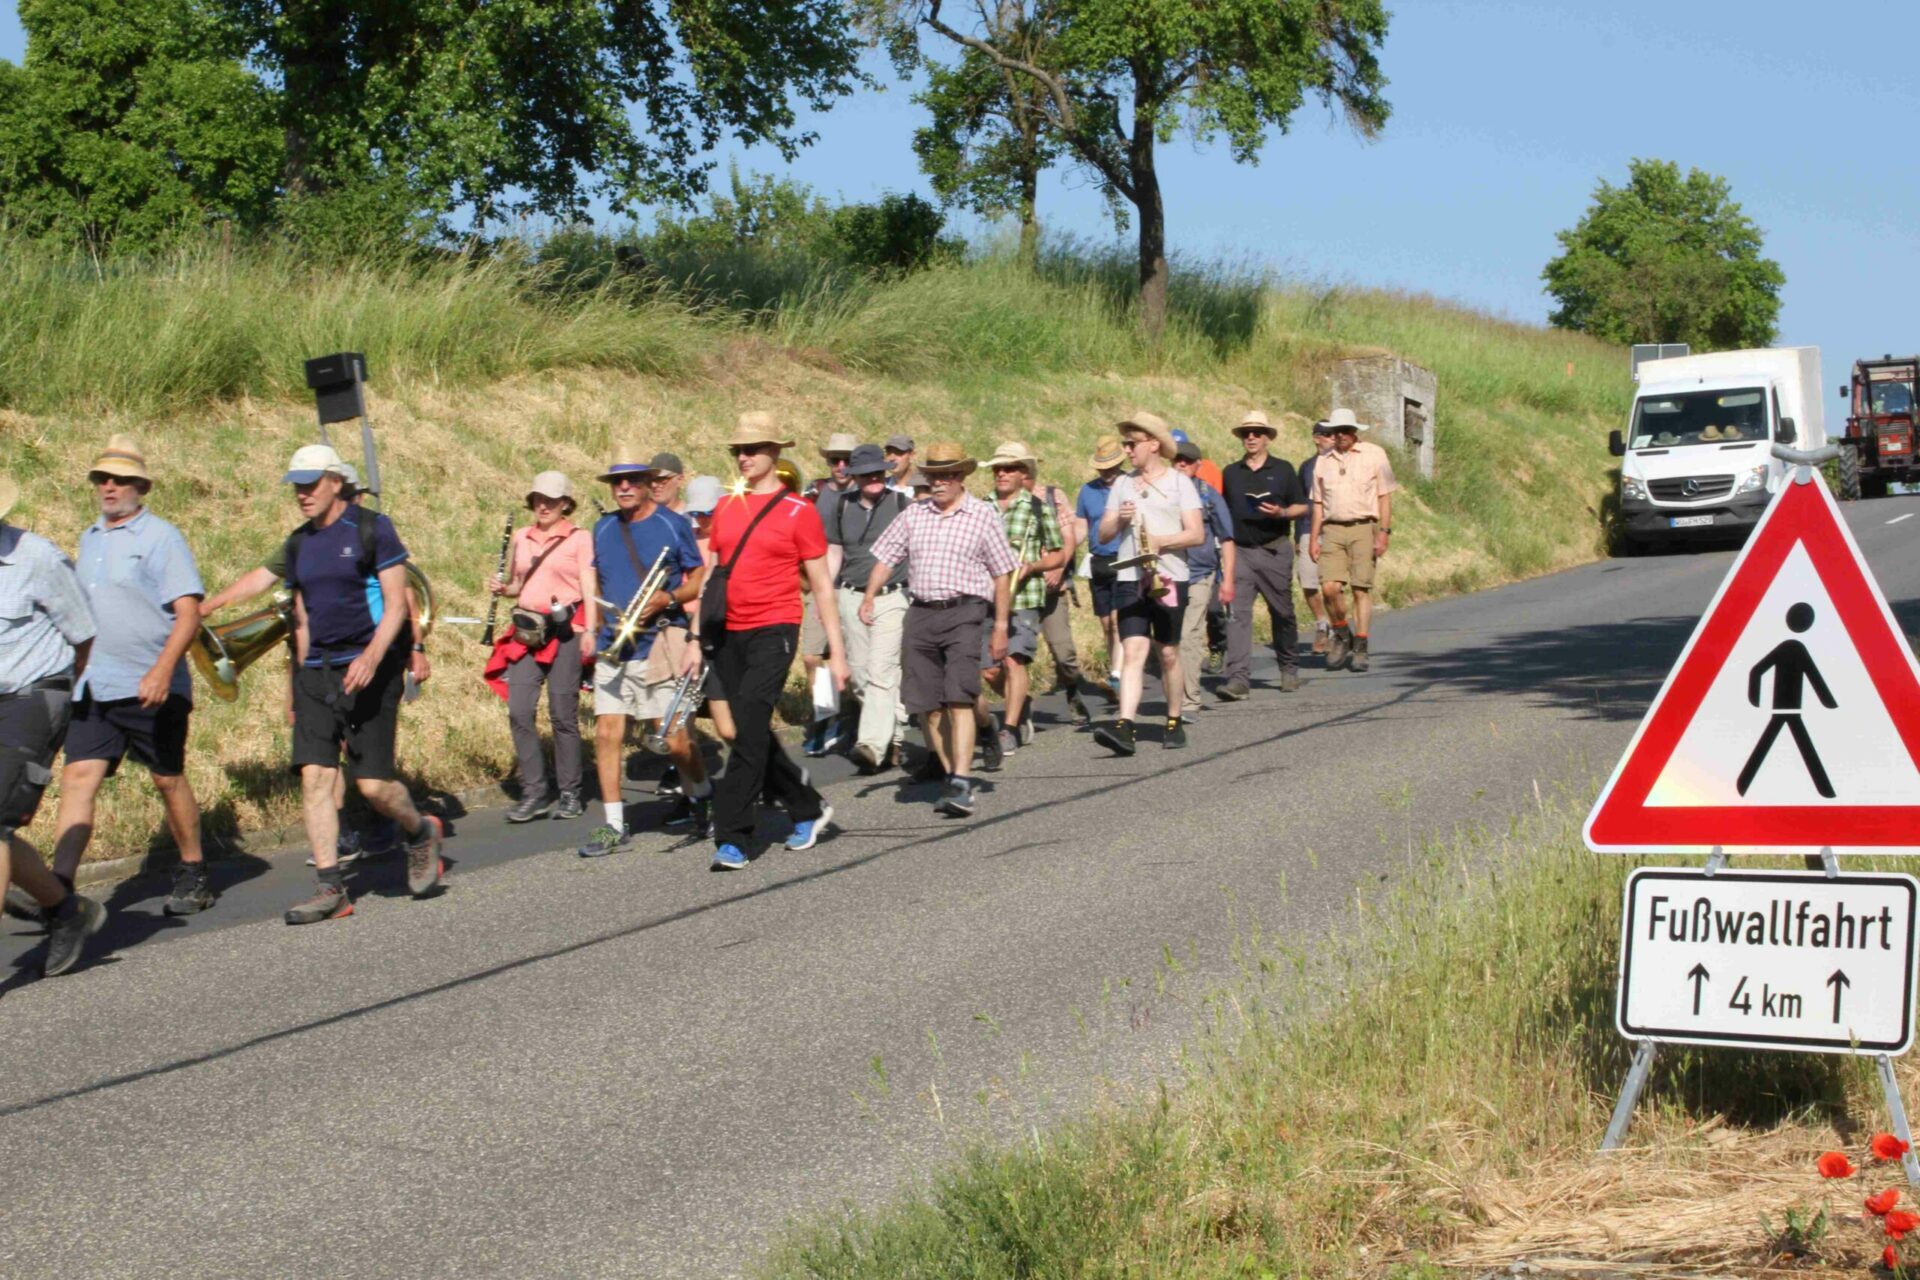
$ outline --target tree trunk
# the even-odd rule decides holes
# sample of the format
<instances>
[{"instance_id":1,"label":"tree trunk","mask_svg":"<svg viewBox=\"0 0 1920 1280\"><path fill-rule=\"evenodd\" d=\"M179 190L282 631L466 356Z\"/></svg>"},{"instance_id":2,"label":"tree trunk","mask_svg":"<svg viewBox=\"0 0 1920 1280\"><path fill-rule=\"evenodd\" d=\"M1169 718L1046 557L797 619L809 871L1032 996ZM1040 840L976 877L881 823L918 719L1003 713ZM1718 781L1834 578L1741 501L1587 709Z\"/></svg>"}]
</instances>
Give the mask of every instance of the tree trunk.
<instances>
[{"instance_id":1,"label":"tree trunk","mask_svg":"<svg viewBox=\"0 0 1920 1280\"><path fill-rule=\"evenodd\" d=\"M1020 175L1021 190L1019 199L1020 229L1018 261L1022 268L1031 271L1036 266L1039 229L1037 218L1037 193L1038 167L1030 164L1022 168Z\"/></svg>"},{"instance_id":2,"label":"tree trunk","mask_svg":"<svg viewBox=\"0 0 1920 1280\"><path fill-rule=\"evenodd\" d=\"M1155 164L1155 135L1152 114L1137 107L1129 147L1129 166L1138 221L1138 242L1142 333L1150 346L1157 346L1164 331L1168 305L1169 269L1165 254L1165 210Z\"/></svg>"}]
</instances>

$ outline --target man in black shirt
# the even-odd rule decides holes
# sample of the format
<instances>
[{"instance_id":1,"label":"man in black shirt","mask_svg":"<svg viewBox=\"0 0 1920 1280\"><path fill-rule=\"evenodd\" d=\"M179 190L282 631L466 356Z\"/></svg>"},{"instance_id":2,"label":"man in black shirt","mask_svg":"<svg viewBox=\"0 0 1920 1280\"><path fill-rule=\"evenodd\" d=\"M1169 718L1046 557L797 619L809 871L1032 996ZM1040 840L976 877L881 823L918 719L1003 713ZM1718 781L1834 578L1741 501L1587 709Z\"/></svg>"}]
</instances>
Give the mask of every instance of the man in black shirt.
<instances>
[{"instance_id":1,"label":"man in black shirt","mask_svg":"<svg viewBox=\"0 0 1920 1280\"><path fill-rule=\"evenodd\" d=\"M1255 594L1266 602L1272 627L1274 651L1281 670L1281 691L1290 693L1298 689L1296 646L1297 628L1292 597L1292 547L1290 521L1308 514L1306 493L1291 463L1268 455L1276 433L1263 411L1253 409L1233 431L1244 449L1244 459L1223 468L1223 488L1233 523L1235 597L1240 603L1228 625L1225 682L1217 692L1222 700L1235 701L1248 697Z\"/></svg>"}]
</instances>

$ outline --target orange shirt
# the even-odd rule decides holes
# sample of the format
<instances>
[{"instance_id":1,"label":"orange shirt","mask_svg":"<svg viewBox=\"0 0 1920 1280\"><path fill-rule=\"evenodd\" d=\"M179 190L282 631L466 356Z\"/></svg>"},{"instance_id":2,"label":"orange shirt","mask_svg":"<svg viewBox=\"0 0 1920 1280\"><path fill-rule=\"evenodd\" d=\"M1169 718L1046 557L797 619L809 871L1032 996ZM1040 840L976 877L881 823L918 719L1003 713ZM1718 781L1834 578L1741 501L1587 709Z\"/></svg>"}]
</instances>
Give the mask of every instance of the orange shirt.
<instances>
[{"instance_id":1,"label":"orange shirt","mask_svg":"<svg viewBox=\"0 0 1920 1280\"><path fill-rule=\"evenodd\" d=\"M593 541L563 517L547 532L530 525L516 532L512 558L512 577L528 575L519 595L521 606L543 613L556 602L569 605L579 603L583 598L582 571L593 563ZM540 561L536 570L533 563L554 544L565 542Z\"/></svg>"},{"instance_id":2,"label":"orange shirt","mask_svg":"<svg viewBox=\"0 0 1920 1280\"><path fill-rule=\"evenodd\" d=\"M1346 522L1378 518L1378 497L1398 490L1389 457L1383 448L1366 442L1356 442L1352 449L1344 454L1337 450L1318 458L1314 467L1312 501L1323 508L1323 520Z\"/></svg>"},{"instance_id":3,"label":"orange shirt","mask_svg":"<svg viewBox=\"0 0 1920 1280\"><path fill-rule=\"evenodd\" d=\"M1197 477L1206 481L1216 492L1224 494L1224 484L1223 477L1220 467L1210 459L1201 459L1195 466L1195 473Z\"/></svg>"}]
</instances>

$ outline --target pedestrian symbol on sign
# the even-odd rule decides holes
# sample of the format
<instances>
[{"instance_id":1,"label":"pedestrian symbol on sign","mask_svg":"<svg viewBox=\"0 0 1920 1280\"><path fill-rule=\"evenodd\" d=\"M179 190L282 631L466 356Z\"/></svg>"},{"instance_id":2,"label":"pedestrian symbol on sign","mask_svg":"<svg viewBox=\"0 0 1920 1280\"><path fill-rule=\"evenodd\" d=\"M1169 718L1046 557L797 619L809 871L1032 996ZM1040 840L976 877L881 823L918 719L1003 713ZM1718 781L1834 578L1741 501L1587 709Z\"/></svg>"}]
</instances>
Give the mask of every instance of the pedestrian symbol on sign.
<instances>
[{"instance_id":1,"label":"pedestrian symbol on sign","mask_svg":"<svg viewBox=\"0 0 1920 1280\"><path fill-rule=\"evenodd\" d=\"M1737 792L1744 797L1782 730L1787 730L1792 736L1813 783L1820 795L1831 800L1836 794L1801 718L1804 684L1810 684L1822 705L1831 710L1838 706L1805 645L1798 639L1783 640L1749 671L1748 702L1760 706L1760 688L1767 671L1773 671L1772 717L1738 777ZM1816 617L1813 606L1802 601L1791 606L1786 615L1787 627L1797 635L1809 631Z\"/></svg>"}]
</instances>

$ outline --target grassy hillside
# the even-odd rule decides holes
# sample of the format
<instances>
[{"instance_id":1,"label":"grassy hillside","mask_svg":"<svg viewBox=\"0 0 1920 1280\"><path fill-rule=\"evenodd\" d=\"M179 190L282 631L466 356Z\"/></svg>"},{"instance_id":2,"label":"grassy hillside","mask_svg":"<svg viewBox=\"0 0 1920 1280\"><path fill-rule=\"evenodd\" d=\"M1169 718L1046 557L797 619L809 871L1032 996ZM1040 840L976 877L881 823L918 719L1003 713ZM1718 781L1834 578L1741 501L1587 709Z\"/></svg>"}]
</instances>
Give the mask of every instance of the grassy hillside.
<instances>
[{"instance_id":1,"label":"grassy hillside","mask_svg":"<svg viewBox=\"0 0 1920 1280\"><path fill-rule=\"evenodd\" d=\"M1304 458L1334 362L1349 354L1392 349L1438 372L1438 475L1402 500L1382 593L1396 604L1577 564L1599 553L1606 436L1629 398L1622 352L1582 339L1491 319L1426 297L1272 283L1224 268L1186 267L1177 278L1171 331L1159 350L1142 349L1128 312L1125 262L1080 250L1052 253L1038 278L995 258L892 280L784 277L779 288L747 289L762 262L715 262L708 289L664 288L620 277L591 288L518 258L422 260L381 255L323 268L282 251L205 246L159 261L101 264L9 242L0 251L0 455L26 491L17 519L71 548L91 514L86 467L109 431L129 430L144 440L159 481L149 504L188 532L211 588L255 565L299 519L278 479L288 454L315 431L300 360L343 347L367 352L389 510L450 614L481 614L501 523L536 470L562 467L587 491L615 441L678 451L695 471L723 472L725 438L737 411L771 407L797 434L809 477L829 432L961 439L983 457L997 439L1024 438L1045 458L1044 478L1075 486L1094 438L1135 404L1159 411L1223 461L1237 452L1229 428L1249 406L1265 407L1281 429L1279 453ZM189 769L214 832L254 829L292 821L280 675L258 669L233 707L201 699ZM446 627L435 636L430 694L403 717L401 752L420 788L454 791L506 776L510 758L502 706L479 684L476 630ZM143 850L161 822L144 785L121 780L104 799L96 858ZM723 278L770 305L730 306ZM51 804L31 835L50 840Z\"/></svg>"}]
</instances>

